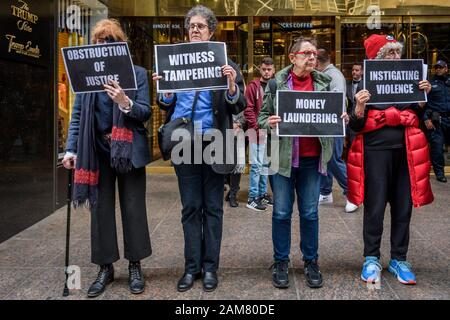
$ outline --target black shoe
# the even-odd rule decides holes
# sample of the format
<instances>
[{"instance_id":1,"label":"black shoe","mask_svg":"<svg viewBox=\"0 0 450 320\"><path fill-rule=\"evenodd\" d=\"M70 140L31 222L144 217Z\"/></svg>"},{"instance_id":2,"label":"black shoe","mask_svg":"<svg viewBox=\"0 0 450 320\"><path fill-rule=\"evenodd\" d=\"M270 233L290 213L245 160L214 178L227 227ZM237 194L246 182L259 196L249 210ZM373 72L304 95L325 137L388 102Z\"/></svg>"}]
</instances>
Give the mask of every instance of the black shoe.
<instances>
[{"instance_id":1,"label":"black shoe","mask_svg":"<svg viewBox=\"0 0 450 320\"><path fill-rule=\"evenodd\" d=\"M445 176L438 176L436 177L437 181L445 183L447 182L447 180Z\"/></svg>"},{"instance_id":2,"label":"black shoe","mask_svg":"<svg viewBox=\"0 0 450 320\"><path fill-rule=\"evenodd\" d=\"M208 292L212 292L213 291L217 288L218 282L218 280L216 272L205 272L203 276L203 287L204 291Z\"/></svg>"},{"instance_id":3,"label":"black shoe","mask_svg":"<svg viewBox=\"0 0 450 320\"><path fill-rule=\"evenodd\" d=\"M274 202L273 203L273 198L267 193L265 193L261 198L261 200L262 204L270 206L273 206Z\"/></svg>"},{"instance_id":4,"label":"black shoe","mask_svg":"<svg viewBox=\"0 0 450 320\"><path fill-rule=\"evenodd\" d=\"M319 266L317 263L317 260L308 260L310 261L305 261L304 267L304 271L307 285L311 288L318 288L322 287L323 283L323 281Z\"/></svg>"},{"instance_id":5,"label":"black shoe","mask_svg":"<svg viewBox=\"0 0 450 320\"><path fill-rule=\"evenodd\" d=\"M180 292L184 292L192 288L194 281L201 278L201 273L194 274L186 273L179 279L177 286L177 290Z\"/></svg>"},{"instance_id":6,"label":"black shoe","mask_svg":"<svg viewBox=\"0 0 450 320\"><path fill-rule=\"evenodd\" d=\"M139 294L143 292L145 288L145 281L144 277L142 273L140 262L139 261L137 262L130 262L129 265L129 286L131 293L135 294Z\"/></svg>"},{"instance_id":7,"label":"black shoe","mask_svg":"<svg viewBox=\"0 0 450 320\"><path fill-rule=\"evenodd\" d=\"M110 283L114 280L114 269L112 264L109 264L105 265L101 265L100 268L97 278L92 284L88 290L87 296L91 298L99 296L100 294L104 292L106 285Z\"/></svg>"},{"instance_id":8,"label":"black shoe","mask_svg":"<svg viewBox=\"0 0 450 320\"><path fill-rule=\"evenodd\" d=\"M261 212L266 210L267 209L266 205L262 204L261 199L262 198L250 198L246 206L250 209Z\"/></svg>"},{"instance_id":9,"label":"black shoe","mask_svg":"<svg viewBox=\"0 0 450 320\"><path fill-rule=\"evenodd\" d=\"M238 207L239 205L239 204L236 198L236 195L231 195L229 198L230 207Z\"/></svg>"},{"instance_id":10,"label":"black shoe","mask_svg":"<svg viewBox=\"0 0 450 320\"><path fill-rule=\"evenodd\" d=\"M289 261L278 261L280 262L275 262L272 266L272 279L273 285L277 288L288 288L289 286L288 262Z\"/></svg>"}]
</instances>

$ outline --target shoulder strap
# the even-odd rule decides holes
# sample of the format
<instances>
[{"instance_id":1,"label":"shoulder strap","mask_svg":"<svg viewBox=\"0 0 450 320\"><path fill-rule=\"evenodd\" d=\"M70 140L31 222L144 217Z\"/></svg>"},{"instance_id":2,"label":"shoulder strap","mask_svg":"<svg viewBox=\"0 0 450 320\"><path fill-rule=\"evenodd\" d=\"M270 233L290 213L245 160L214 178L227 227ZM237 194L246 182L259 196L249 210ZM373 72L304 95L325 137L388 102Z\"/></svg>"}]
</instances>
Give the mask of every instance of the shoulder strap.
<instances>
[{"instance_id":1,"label":"shoulder strap","mask_svg":"<svg viewBox=\"0 0 450 320\"><path fill-rule=\"evenodd\" d=\"M192 106L192 110L191 117L192 121L194 119L195 109L196 104L198 100L199 94L201 92L197 91L196 90Z\"/></svg>"},{"instance_id":2,"label":"shoulder strap","mask_svg":"<svg viewBox=\"0 0 450 320\"><path fill-rule=\"evenodd\" d=\"M274 98L276 94L277 87L276 80L274 79L270 79L272 80L269 80L268 84L272 98Z\"/></svg>"}]
</instances>

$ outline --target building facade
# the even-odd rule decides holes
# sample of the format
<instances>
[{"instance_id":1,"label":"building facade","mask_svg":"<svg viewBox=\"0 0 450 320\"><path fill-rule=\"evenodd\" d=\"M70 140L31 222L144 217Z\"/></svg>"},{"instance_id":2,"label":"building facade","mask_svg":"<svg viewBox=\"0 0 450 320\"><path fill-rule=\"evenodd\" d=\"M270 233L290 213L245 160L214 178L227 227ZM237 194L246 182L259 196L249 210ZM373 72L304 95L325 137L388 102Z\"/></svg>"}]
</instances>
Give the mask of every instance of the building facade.
<instances>
[{"instance_id":1,"label":"building facade","mask_svg":"<svg viewBox=\"0 0 450 320\"><path fill-rule=\"evenodd\" d=\"M150 75L154 69L154 45L184 42L187 36L184 26L184 14L196 4L206 5L214 11L220 22L214 40L226 42L228 56L239 65L247 82L258 75L257 66L264 56L273 56L277 70L287 65L289 44L299 36L315 36L321 46L331 50L333 62L350 78L352 64L364 61L363 40L373 33L392 34L405 44L404 58L422 58L430 66L439 59L450 60L450 0L429 0L426 4L419 0L226 0L46 0L5 0L0 3L0 29L0 114L3 124L0 128L0 242L43 218L65 203L67 176L61 165L74 96L71 92L61 56L61 47L90 44L90 30L98 20L109 17L118 18L128 36L134 63L145 67ZM156 88L152 85L149 93L152 99L153 117L147 124L149 143L154 161L160 157L156 138L156 131L164 117L155 104Z\"/></svg>"}]
</instances>

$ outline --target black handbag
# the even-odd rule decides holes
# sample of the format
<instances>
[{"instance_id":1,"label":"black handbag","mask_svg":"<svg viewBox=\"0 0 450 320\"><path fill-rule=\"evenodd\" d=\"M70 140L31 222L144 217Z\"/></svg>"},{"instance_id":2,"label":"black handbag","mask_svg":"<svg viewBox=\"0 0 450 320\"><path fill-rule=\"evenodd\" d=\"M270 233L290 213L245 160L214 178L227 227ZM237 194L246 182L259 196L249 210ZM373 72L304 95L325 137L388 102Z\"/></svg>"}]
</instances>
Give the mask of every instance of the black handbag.
<instances>
[{"instance_id":1,"label":"black handbag","mask_svg":"<svg viewBox=\"0 0 450 320\"><path fill-rule=\"evenodd\" d=\"M192 108L191 119L185 117L176 119L168 122L162 125L158 129L158 142L161 153L164 160L169 160L171 157L171 152L174 146L181 141L172 141L172 135L175 130L179 129L183 129L190 133L190 136L193 141L194 137L194 127L192 119L194 118L195 106L198 99L199 94L198 90L195 94L193 103Z\"/></svg>"}]
</instances>

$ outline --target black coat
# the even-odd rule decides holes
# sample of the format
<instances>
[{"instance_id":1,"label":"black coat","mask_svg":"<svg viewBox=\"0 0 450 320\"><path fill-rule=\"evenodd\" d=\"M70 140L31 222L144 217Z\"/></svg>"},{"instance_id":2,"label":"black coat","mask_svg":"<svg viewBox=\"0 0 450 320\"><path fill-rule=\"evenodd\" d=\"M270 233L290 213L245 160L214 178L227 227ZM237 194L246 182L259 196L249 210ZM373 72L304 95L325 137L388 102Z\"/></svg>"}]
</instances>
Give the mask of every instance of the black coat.
<instances>
[{"instance_id":1,"label":"black coat","mask_svg":"<svg viewBox=\"0 0 450 320\"><path fill-rule=\"evenodd\" d=\"M348 103L347 106L347 110L348 114L351 114L353 111L356 105L354 98L353 96L352 98L352 89L353 87L352 80L350 81L348 81L346 87L346 94ZM363 80L361 77L361 81L358 83L357 88L355 94L363 89Z\"/></svg>"},{"instance_id":2,"label":"black coat","mask_svg":"<svg viewBox=\"0 0 450 320\"><path fill-rule=\"evenodd\" d=\"M125 115L130 121L132 125L133 135L132 159L133 167L138 168L143 167L150 162L150 156L149 147L146 130L143 123L150 119L151 114L149 94L149 88L147 72L144 68L138 66L134 66L135 70L137 85L137 90L126 91L127 96L133 101L133 106L130 112ZM77 94L73 107L72 116L68 132L66 151L71 152L76 154L78 146L78 134L80 126L80 118L82 106L95 100L96 93L85 93L83 94Z\"/></svg>"}]
</instances>

